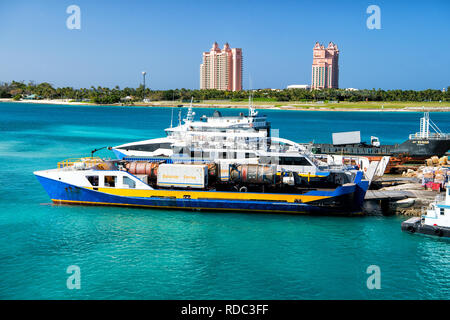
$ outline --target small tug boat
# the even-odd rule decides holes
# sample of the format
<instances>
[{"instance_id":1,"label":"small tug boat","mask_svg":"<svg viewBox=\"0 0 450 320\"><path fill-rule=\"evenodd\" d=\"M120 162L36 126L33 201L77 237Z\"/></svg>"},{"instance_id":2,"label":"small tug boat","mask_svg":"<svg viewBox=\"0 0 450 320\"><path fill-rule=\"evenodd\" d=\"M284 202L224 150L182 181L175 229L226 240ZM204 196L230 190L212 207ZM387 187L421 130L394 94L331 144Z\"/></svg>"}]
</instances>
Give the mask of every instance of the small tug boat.
<instances>
[{"instance_id":1,"label":"small tug boat","mask_svg":"<svg viewBox=\"0 0 450 320\"><path fill-rule=\"evenodd\" d=\"M94 157L71 159L60 162L57 168L33 172L55 204L65 204L105 205L176 209L260 212L302 214L335 214L348 215L361 213L361 208L369 182L363 179L363 172L358 170L311 172L303 174L297 172L277 169L277 165L265 164L234 164L218 165L214 163L172 163L141 161L105 160Z\"/></svg>"},{"instance_id":2,"label":"small tug boat","mask_svg":"<svg viewBox=\"0 0 450 320\"><path fill-rule=\"evenodd\" d=\"M445 201L442 197L438 197L435 202L431 204L425 215L420 218L418 217L411 218L403 222L401 226L401 230L413 233L418 233L441 237L450 237L450 185L448 183L445 194Z\"/></svg>"}]
</instances>

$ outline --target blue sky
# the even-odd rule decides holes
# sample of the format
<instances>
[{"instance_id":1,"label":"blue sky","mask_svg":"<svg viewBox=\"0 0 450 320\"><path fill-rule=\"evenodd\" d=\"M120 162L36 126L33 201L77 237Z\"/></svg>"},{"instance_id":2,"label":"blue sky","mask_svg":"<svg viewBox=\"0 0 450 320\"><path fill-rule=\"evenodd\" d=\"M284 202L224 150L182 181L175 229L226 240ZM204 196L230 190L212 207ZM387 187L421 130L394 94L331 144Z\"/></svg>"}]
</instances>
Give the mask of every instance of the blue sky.
<instances>
[{"instance_id":1,"label":"blue sky","mask_svg":"<svg viewBox=\"0 0 450 320\"><path fill-rule=\"evenodd\" d=\"M189 88L197 89L199 85L199 69L202 51L208 51L215 40L222 47L225 42L244 51L244 87L263 88L283 88L290 84L309 84L311 79L312 48L316 41L326 44L330 41L337 43L340 49L340 87L398 89L411 89L442 88L450 85L450 18L450 1L377 1L342 0L338 1L260 1L248 0L206 1L202 0L170 1L92 1L78 0L14 1L0 0L0 81L20 80L41 82L46 81L58 86L88 87L92 85L130 87L137 87L141 80L141 71L148 71L147 81L152 89ZM66 29L66 8L73 3L81 8L81 30ZM368 30L366 8L373 3L381 8L381 30Z\"/></svg>"}]
</instances>

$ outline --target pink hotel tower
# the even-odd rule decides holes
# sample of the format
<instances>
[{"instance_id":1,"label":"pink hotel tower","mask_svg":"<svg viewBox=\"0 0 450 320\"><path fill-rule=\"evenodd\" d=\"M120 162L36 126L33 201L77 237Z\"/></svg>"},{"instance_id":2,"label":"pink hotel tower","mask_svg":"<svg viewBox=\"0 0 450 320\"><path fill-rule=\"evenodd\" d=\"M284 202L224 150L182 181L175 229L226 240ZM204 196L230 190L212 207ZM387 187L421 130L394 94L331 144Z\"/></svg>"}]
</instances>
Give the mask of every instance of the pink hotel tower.
<instances>
[{"instance_id":1,"label":"pink hotel tower","mask_svg":"<svg viewBox=\"0 0 450 320\"><path fill-rule=\"evenodd\" d=\"M339 68L338 63L339 51L337 45L332 42L329 43L327 48L317 42L316 43L313 49L312 79L311 89L338 88L339 86Z\"/></svg>"},{"instance_id":2,"label":"pink hotel tower","mask_svg":"<svg viewBox=\"0 0 450 320\"><path fill-rule=\"evenodd\" d=\"M230 48L228 43L225 44L223 49L221 50L216 42L215 42L209 52L203 52L203 62L200 66L200 89L214 89L232 91L238 91L242 90L242 71L243 67L242 58L242 48Z\"/></svg>"}]
</instances>

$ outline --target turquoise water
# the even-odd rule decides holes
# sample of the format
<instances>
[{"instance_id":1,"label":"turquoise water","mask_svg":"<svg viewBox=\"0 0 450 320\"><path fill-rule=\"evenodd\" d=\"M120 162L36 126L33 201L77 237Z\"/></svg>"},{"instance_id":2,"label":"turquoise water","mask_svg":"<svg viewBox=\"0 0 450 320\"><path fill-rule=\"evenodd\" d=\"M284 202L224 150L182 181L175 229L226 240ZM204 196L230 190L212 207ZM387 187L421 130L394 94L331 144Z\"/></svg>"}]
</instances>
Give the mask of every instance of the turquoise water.
<instances>
[{"instance_id":1,"label":"turquoise water","mask_svg":"<svg viewBox=\"0 0 450 320\"><path fill-rule=\"evenodd\" d=\"M284 215L190 212L101 207L67 206L51 205L47 196L33 175L33 171L53 167L64 158L88 155L93 148L160 136L170 122L171 109L76 106L60 106L0 103L0 299L304 299L450 299L450 241L402 233L400 229L401 217L312 217ZM372 135L378 136L383 143L399 143L406 139L408 134L418 130L419 113L400 113L259 111L269 116L274 128L280 128L280 136L299 141L329 142L333 131L361 130L366 141ZM81 268L81 290L70 290L66 288L67 268L72 264ZM381 290L369 290L366 285L368 265L378 265L381 270ZM445 131L450 131L450 113L434 113L430 116ZM197 116L213 111L197 109ZM101 156L113 156L109 151L101 151ZM225 115L237 110L222 110Z\"/></svg>"}]
</instances>

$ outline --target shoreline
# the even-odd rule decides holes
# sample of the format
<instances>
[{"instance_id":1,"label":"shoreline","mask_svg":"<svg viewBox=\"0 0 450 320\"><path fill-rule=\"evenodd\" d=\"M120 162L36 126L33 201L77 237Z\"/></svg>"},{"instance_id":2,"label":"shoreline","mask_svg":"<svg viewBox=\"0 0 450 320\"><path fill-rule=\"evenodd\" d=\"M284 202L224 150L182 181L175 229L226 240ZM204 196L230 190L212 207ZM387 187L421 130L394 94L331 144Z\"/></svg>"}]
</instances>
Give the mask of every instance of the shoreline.
<instances>
[{"instance_id":1,"label":"shoreline","mask_svg":"<svg viewBox=\"0 0 450 320\"><path fill-rule=\"evenodd\" d=\"M358 102L366 106L357 106L344 102L339 104L333 103L324 104L314 103L292 103L274 102L272 103L254 104L255 109L268 110L281 110L304 111L336 111L340 112L344 111L351 112L450 112L450 106L443 106L439 106L440 102L433 102L434 106L406 106L411 103L418 104L422 104L418 102L386 102L385 104L397 105L393 106L380 107L381 102ZM176 107L180 105L186 106L190 103L166 101L158 101L147 103L136 103L132 105L120 103L112 104L96 104L88 102L75 102L70 99L46 100L25 100L15 101L10 98L1 98L0 102L30 104L64 105L68 106L72 105L76 106L117 107ZM217 101L210 101L212 102L193 103L193 107L198 108L236 109L247 109L249 104L237 102L233 103L227 102L218 103ZM444 102L445 105L450 103Z\"/></svg>"}]
</instances>

